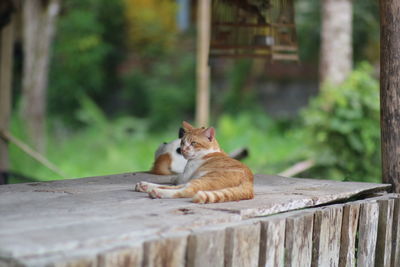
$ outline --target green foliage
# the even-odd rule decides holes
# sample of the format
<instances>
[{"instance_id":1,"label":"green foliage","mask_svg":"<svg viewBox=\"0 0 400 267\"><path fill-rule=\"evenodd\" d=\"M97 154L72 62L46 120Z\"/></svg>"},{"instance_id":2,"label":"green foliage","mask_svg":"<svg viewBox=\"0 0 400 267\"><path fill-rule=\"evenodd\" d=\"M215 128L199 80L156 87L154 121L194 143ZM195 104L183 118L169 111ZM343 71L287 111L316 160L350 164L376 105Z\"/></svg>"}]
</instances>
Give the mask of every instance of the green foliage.
<instances>
[{"instance_id":1,"label":"green foliage","mask_svg":"<svg viewBox=\"0 0 400 267\"><path fill-rule=\"evenodd\" d=\"M124 14L127 20L127 38L135 51L138 54L145 57L157 57L167 52L175 47L177 39L176 16L176 12L178 7L176 1L143 0L124 0L125 6Z\"/></svg>"},{"instance_id":2,"label":"green foliage","mask_svg":"<svg viewBox=\"0 0 400 267\"><path fill-rule=\"evenodd\" d=\"M150 99L148 80L151 78L139 70L135 70L124 77L122 94L124 99L129 99L129 104L125 111L134 116L141 117L147 117L150 112Z\"/></svg>"},{"instance_id":3,"label":"green foliage","mask_svg":"<svg viewBox=\"0 0 400 267\"><path fill-rule=\"evenodd\" d=\"M365 180L378 181L380 176L380 145L379 110L379 92L378 81L371 76L372 69L370 65L363 63L358 67L342 85L336 87L325 85L321 91L319 96L312 100L308 108L303 111L303 116L309 136L310 145L317 163L317 167L311 175L313 176L317 173L319 177L346 180Z\"/></svg>"},{"instance_id":4,"label":"green foliage","mask_svg":"<svg viewBox=\"0 0 400 267\"><path fill-rule=\"evenodd\" d=\"M224 98L223 104L224 108L224 112L235 114L242 110L247 110L257 108L260 106L253 103L256 103L254 95L252 88L247 88L250 74L252 69L252 63L253 63L251 59L242 59L236 61L227 75L227 79L229 84L229 89L226 94Z\"/></svg>"},{"instance_id":5,"label":"green foliage","mask_svg":"<svg viewBox=\"0 0 400 267\"><path fill-rule=\"evenodd\" d=\"M355 61L367 60L371 62L379 62L379 53L380 33L379 26L380 28L379 15L379 1L373 0L369 0L367 1L354 1L353 4L354 19L353 20L353 30L354 53L354 57Z\"/></svg>"},{"instance_id":6,"label":"green foliage","mask_svg":"<svg viewBox=\"0 0 400 267\"><path fill-rule=\"evenodd\" d=\"M123 92L126 99L131 99L131 114L137 116L149 118L151 128L156 129L161 129L170 124L177 124L184 118L190 118L194 112L195 92L195 64L194 55L190 53L186 53L181 51L180 54L171 55L157 63L153 67L148 73L136 71L129 75L125 80Z\"/></svg>"},{"instance_id":7,"label":"green foliage","mask_svg":"<svg viewBox=\"0 0 400 267\"><path fill-rule=\"evenodd\" d=\"M180 123L171 124L160 131L150 131L148 120L127 116L111 120L107 118L103 111L89 97L82 95L80 99L81 108L78 113L78 118L86 126L77 131L71 132L60 126L50 129L46 156L70 178L84 177L128 172L149 170L152 164L155 151L163 141L169 141L177 138L177 134ZM241 147L247 147L250 151L250 155L245 161L255 173L278 173L300 159L303 150L302 135L297 131L288 130L284 131L272 120L263 113L246 112L235 115L223 115L215 125L218 140L225 151L230 152ZM11 157L11 170L41 180L52 180L61 178L32 159L11 143L10 147ZM25 139L21 121L14 117L11 131L20 138Z\"/></svg>"},{"instance_id":8,"label":"green foliage","mask_svg":"<svg viewBox=\"0 0 400 267\"><path fill-rule=\"evenodd\" d=\"M284 128L280 127L279 123L268 117L265 113L257 111L244 112L233 115L226 114L221 116L217 123L217 137L221 146L226 152L230 152L241 147L245 147L249 149L250 155L245 161L255 173L277 173L287 168L304 157L304 153L303 132L296 129Z\"/></svg>"},{"instance_id":9,"label":"green foliage","mask_svg":"<svg viewBox=\"0 0 400 267\"><path fill-rule=\"evenodd\" d=\"M107 119L102 110L89 98L81 95L81 108L78 113L78 117L85 126L78 131L71 132L60 126L50 129L49 134L46 156L66 174L68 178L84 177L116 173L149 170L153 160L153 155L160 143L174 139L177 135L177 130L172 131L167 129L163 132L148 134L148 125L146 121L132 117L122 117L112 120ZM10 144L11 170L39 180L52 180L61 178L31 158L14 145ZM12 125L12 132L20 138L25 139L22 122L15 116Z\"/></svg>"},{"instance_id":10,"label":"green foliage","mask_svg":"<svg viewBox=\"0 0 400 267\"><path fill-rule=\"evenodd\" d=\"M150 105L150 116L153 126L162 126L166 123L180 123L182 119L192 116L194 113L195 94L196 90L195 83L195 62L194 55L187 53L173 59L168 60L162 64L157 65L154 71L154 76L149 82L149 89L151 102Z\"/></svg>"},{"instance_id":11,"label":"green foliage","mask_svg":"<svg viewBox=\"0 0 400 267\"><path fill-rule=\"evenodd\" d=\"M313 61L317 61L319 55L315 51L319 51L320 35L321 25L320 20L321 22L321 1L317 0L299 0L295 1L295 5L296 11L295 16L297 35L300 49L299 52L301 60L307 62Z\"/></svg>"},{"instance_id":12,"label":"green foliage","mask_svg":"<svg viewBox=\"0 0 400 267\"><path fill-rule=\"evenodd\" d=\"M121 47L121 35L123 31L123 22L119 14L122 13L122 5L120 0L110 2L103 0L98 1L94 0L88 1L70 0L63 2L63 12L58 21L57 34L54 45L53 54L50 71L48 99L50 113L61 116L65 119L71 120L70 114L79 108L77 100L77 96L82 93L88 94L93 97L100 96L99 99L110 94L109 90L111 86L115 87L115 66L120 58L119 52ZM107 9L108 16L104 16Z\"/></svg>"}]
</instances>

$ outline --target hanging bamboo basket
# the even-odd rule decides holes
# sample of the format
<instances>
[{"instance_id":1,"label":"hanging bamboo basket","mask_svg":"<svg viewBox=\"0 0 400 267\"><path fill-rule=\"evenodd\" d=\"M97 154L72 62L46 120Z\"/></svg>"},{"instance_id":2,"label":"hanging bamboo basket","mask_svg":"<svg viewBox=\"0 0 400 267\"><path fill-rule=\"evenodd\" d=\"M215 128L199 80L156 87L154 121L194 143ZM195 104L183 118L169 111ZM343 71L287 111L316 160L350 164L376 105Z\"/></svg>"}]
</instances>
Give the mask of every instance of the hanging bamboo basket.
<instances>
[{"instance_id":1,"label":"hanging bamboo basket","mask_svg":"<svg viewBox=\"0 0 400 267\"><path fill-rule=\"evenodd\" d=\"M299 61L298 49L294 19L294 5L293 0L212 0L212 7L211 35L210 50L210 57L224 57L237 58L241 57L252 58L264 58L271 61Z\"/></svg>"}]
</instances>

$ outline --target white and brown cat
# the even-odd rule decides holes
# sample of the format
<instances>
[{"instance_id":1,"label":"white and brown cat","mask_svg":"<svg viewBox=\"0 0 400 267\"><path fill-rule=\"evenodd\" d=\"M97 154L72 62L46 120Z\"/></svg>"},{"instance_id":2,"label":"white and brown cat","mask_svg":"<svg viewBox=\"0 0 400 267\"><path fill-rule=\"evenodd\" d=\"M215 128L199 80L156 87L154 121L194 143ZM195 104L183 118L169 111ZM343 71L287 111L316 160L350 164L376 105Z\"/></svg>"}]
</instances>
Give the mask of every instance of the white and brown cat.
<instances>
[{"instance_id":1,"label":"white and brown cat","mask_svg":"<svg viewBox=\"0 0 400 267\"><path fill-rule=\"evenodd\" d=\"M149 173L160 175L165 175L178 174L183 173L184 169L186 165L187 161L182 155L180 146L181 140L184 134L184 129L180 127L178 135L179 138L172 141L168 143L166 142L162 143L158 148L155 153L155 159L152 167Z\"/></svg>"},{"instance_id":2,"label":"white and brown cat","mask_svg":"<svg viewBox=\"0 0 400 267\"><path fill-rule=\"evenodd\" d=\"M233 201L251 199L254 197L253 184L253 175L250 169L245 165L239 161L231 158L221 150L219 145L215 137L215 132L214 128L195 128L186 122L183 122L184 134L181 140L181 150L182 154L187 161L184 172L178 176L177 186L169 186L161 185L145 182L140 182L135 186L136 191L147 192L151 198L192 198L192 201L198 203L211 203Z\"/></svg>"}]
</instances>

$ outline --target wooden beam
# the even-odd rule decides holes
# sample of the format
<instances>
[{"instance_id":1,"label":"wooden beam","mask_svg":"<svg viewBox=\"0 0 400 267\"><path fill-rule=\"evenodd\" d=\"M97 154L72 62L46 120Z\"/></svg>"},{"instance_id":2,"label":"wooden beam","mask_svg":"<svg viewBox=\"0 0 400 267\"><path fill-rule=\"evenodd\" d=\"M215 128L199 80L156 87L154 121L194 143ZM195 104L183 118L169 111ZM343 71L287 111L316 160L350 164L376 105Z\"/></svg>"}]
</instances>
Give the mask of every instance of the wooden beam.
<instances>
[{"instance_id":1,"label":"wooden beam","mask_svg":"<svg viewBox=\"0 0 400 267\"><path fill-rule=\"evenodd\" d=\"M211 0L204 0L198 1L197 24L197 69L196 80L197 84L196 105L196 125L200 127L203 126L208 126L209 114L209 101L210 95L209 91L210 77L210 72L208 64L208 60L210 40L210 32L211 10Z\"/></svg>"},{"instance_id":2,"label":"wooden beam","mask_svg":"<svg viewBox=\"0 0 400 267\"><path fill-rule=\"evenodd\" d=\"M13 52L14 30L14 19L12 18L10 23L0 29L0 131L8 130L9 126L10 117L11 111L11 87L12 81L13 59ZM5 173L9 168L9 164L8 145L6 140L0 138L0 184L6 183Z\"/></svg>"},{"instance_id":3,"label":"wooden beam","mask_svg":"<svg viewBox=\"0 0 400 267\"><path fill-rule=\"evenodd\" d=\"M381 128L382 174L383 182L392 184L395 192L400 193L400 1L396 0L380 0L381 36L380 55L380 92L381 114Z\"/></svg>"}]
</instances>

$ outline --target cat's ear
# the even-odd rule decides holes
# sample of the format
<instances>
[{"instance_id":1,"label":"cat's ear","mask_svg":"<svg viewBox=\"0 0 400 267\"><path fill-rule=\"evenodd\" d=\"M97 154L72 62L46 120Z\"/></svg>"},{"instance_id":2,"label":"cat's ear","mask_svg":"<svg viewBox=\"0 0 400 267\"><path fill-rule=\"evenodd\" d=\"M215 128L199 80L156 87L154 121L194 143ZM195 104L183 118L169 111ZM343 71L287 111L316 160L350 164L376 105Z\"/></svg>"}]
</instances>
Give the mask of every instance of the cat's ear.
<instances>
[{"instance_id":1,"label":"cat's ear","mask_svg":"<svg viewBox=\"0 0 400 267\"><path fill-rule=\"evenodd\" d=\"M204 135L208 138L210 142L213 141L214 137L215 139L215 129L212 127L205 129L203 133L204 133Z\"/></svg>"},{"instance_id":2,"label":"cat's ear","mask_svg":"<svg viewBox=\"0 0 400 267\"><path fill-rule=\"evenodd\" d=\"M183 128L185 132L193 130L194 128L192 125L185 121L183 121L182 124Z\"/></svg>"},{"instance_id":3,"label":"cat's ear","mask_svg":"<svg viewBox=\"0 0 400 267\"><path fill-rule=\"evenodd\" d=\"M185 133L185 130L181 127L179 130L178 136L180 140L184 135Z\"/></svg>"}]
</instances>

